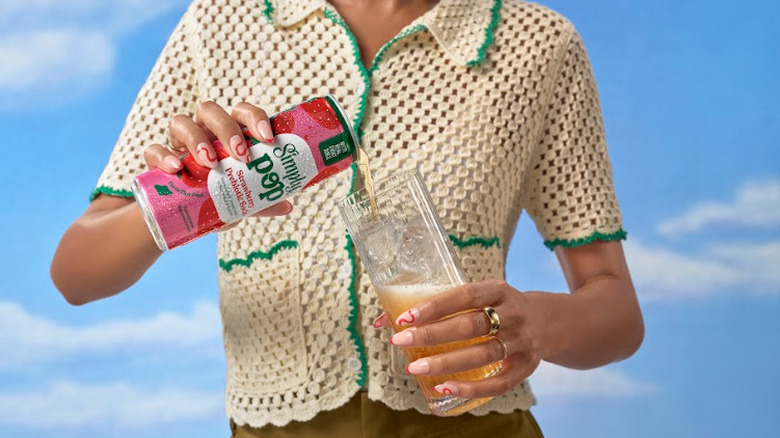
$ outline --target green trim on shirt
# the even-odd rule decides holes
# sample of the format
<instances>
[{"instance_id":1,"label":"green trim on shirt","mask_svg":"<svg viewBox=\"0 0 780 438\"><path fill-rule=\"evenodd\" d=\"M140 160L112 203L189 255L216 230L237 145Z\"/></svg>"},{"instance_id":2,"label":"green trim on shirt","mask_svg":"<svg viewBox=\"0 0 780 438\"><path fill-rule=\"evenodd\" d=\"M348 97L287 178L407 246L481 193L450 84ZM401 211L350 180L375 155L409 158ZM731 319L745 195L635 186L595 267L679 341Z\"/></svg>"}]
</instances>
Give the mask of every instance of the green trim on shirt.
<instances>
[{"instance_id":1,"label":"green trim on shirt","mask_svg":"<svg viewBox=\"0 0 780 438\"><path fill-rule=\"evenodd\" d=\"M298 242L293 240L283 240L275 244L266 252L258 250L251 253L245 258L236 258L228 260L219 259L219 267L229 273L236 265L248 267L257 259L264 260L271 260L280 250L298 248Z\"/></svg>"},{"instance_id":2,"label":"green trim on shirt","mask_svg":"<svg viewBox=\"0 0 780 438\"><path fill-rule=\"evenodd\" d=\"M346 238L347 242L345 248L348 253L352 271L349 288L350 307L349 318L349 331L353 341L359 354L360 360L362 365L357 379L357 383L361 388L365 383L367 368L367 360L365 354L365 348L361 338L357 331L357 314L359 307L359 302L357 297L356 284L356 276L357 266L354 251L354 246L351 237L347 233Z\"/></svg>"},{"instance_id":3,"label":"green trim on shirt","mask_svg":"<svg viewBox=\"0 0 780 438\"><path fill-rule=\"evenodd\" d=\"M89 197L90 202L94 200L99 194L104 194L108 195L121 197L126 198L133 198L134 196L131 190L117 189L106 186L99 186L93 190Z\"/></svg>"},{"instance_id":4,"label":"green trim on shirt","mask_svg":"<svg viewBox=\"0 0 780 438\"><path fill-rule=\"evenodd\" d=\"M464 240L459 239L457 236L451 234L449 237L454 246L463 249L468 247L473 246L479 245L486 249L492 246L496 246L500 248L500 243L498 235L491 238L480 237L478 236L471 237Z\"/></svg>"},{"instance_id":5,"label":"green trim on shirt","mask_svg":"<svg viewBox=\"0 0 780 438\"><path fill-rule=\"evenodd\" d=\"M264 0L264 2L265 6L263 10L263 14L269 23L273 23L273 20L271 15L274 11L274 8L270 1L271 0Z\"/></svg>"},{"instance_id":6,"label":"green trim on shirt","mask_svg":"<svg viewBox=\"0 0 780 438\"><path fill-rule=\"evenodd\" d=\"M396 42L404 38L413 34L427 29L424 25L418 24L410 28L404 30L397 35L392 39L383 45L379 50L375 56L371 66L367 71L369 77L378 69L378 65L383 58L386 51Z\"/></svg>"},{"instance_id":7,"label":"green trim on shirt","mask_svg":"<svg viewBox=\"0 0 780 438\"><path fill-rule=\"evenodd\" d=\"M562 246L567 248L571 248L586 245L598 240L601 241L608 241L625 240L627 237L627 232L621 228L613 233L602 233L597 231L587 237L569 240L563 239L555 239L551 241L545 241L544 244L548 249L552 250L557 246Z\"/></svg>"},{"instance_id":8,"label":"green trim on shirt","mask_svg":"<svg viewBox=\"0 0 780 438\"><path fill-rule=\"evenodd\" d=\"M370 83L369 74L360 60L359 46L355 36L350 30L345 21L339 17L337 13L328 8L324 8L323 12L326 17L344 29L352 45L355 62L365 86L365 90L361 96L357 113L353 122L353 126L358 134L360 142L362 132L358 129L362 123L366 105L366 97L371 85Z\"/></svg>"},{"instance_id":9,"label":"green trim on shirt","mask_svg":"<svg viewBox=\"0 0 780 438\"><path fill-rule=\"evenodd\" d=\"M499 19L499 13L502 2L501 0L496 0L491 10L491 20L488 26L485 30L485 40L482 46L479 48L477 58L466 63L466 66L471 67L477 66L483 62L486 56L486 51L493 42L495 29L497 26Z\"/></svg>"}]
</instances>

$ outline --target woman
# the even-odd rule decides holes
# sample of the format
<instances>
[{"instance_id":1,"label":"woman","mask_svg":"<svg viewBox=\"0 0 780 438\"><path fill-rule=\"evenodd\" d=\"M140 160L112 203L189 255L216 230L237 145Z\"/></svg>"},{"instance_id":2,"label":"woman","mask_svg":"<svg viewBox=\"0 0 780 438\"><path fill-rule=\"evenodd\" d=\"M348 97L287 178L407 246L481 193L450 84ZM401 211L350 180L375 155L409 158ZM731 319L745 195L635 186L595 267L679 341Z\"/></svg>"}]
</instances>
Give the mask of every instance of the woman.
<instances>
[{"instance_id":1,"label":"woman","mask_svg":"<svg viewBox=\"0 0 780 438\"><path fill-rule=\"evenodd\" d=\"M389 338L388 324L337 213L336 203L350 192L352 172L344 172L295 197L295 209L286 201L219 233L219 287L228 369L226 405L234 436L478 436L541 436L528 410L535 401L526 381L542 359L572 368L593 368L631 356L643 341L643 322L619 240L625 237L612 184L597 93L582 42L570 22L544 7L524 2L489 0L337 0L197 0L192 4L172 36L137 99L88 209L64 235L52 264L52 278L69 303L80 304L116 294L134 284L160 255L128 190L133 177L149 166L173 172L181 168L182 153L191 152L202 166L214 167L209 139L220 139L234 158L246 161L247 146L240 134L241 125L263 140L273 136L266 116L316 95L333 94L341 101L359 133L377 178L417 166L424 178L472 283L411 308L401 317L414 320L407 330ZM526 210L559 260L572 293L521 292L503 281L507 248L522 210ZM501 374L476 382L446 382L437 390L463 397L497 397L469 414L444 419L430 416L412 374L447 374L502 360ZM490 341L406 365L397 347L420 346L484 336L490 329L489 312L468 312L444 322L437 319L462 310L493 307L501 326Z\"/></svg>"}]
</instances>

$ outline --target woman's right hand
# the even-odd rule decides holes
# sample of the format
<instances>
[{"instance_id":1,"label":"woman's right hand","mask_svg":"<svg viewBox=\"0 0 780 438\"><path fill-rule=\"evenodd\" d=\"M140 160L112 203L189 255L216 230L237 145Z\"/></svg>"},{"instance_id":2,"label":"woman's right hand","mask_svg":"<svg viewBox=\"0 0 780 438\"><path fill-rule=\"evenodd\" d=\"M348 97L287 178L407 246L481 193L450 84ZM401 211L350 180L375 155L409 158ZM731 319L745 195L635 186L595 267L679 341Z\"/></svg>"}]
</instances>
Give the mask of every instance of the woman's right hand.
<instances>
[{"instance_id":1,"label":"woman's right hand","mask_svg":"<svg viewBox=\"0 0 780 438\"><path fill-rule=\"evenodd\" d=\"M267 113L259 107L243 101L236 105L230 114L212 100L199 104L194 118L183 114L176 115L169 121L169 140L172 150L160 144L152 144L145 149L143 156L149 169L158 168L169 173L175 173L186 166L181 157L187 153L191 154L198 165L213 169L218 165L217 153L210 142L218 139L232 158L245 163L249 162L249 146L243 136L241 126L246 126L253 137L269 144L273 143L273 134ZM289 214L294 206L288 201L283 201L259 212L252 216L277 216ZM229 228L232 224L222 228Z\"/></svg>"},{"instance_id":2,"label":"woman's right hand","mask_svg":"<svg viewBox=\"0 0 780 438\"><path fill-rule=\"evenodd\" d=\"M116 294L135 284L162 253L154 242L139 209L131 198L101 195L91 202L86 212L69 227L59 244L51 265L52 280L69 303L79 305ZM184 167L181 157L189 152L198 164L213 168L217 165L216 153L210 143L217 138L225 146L226 152L235 159L246 162L250 156L240 126L247 126L253 136L269 143L273 141L273 135L267 115L262 109L247 103L237 104L230 115L213 102L204 102L198 109L194 119L184 115L173 116L169 126L169 138L173 151L157 143L148 147L143 154L147 165L173 174ZM254 214L256 216L276 216L288 214L293 208L289 202L285 201ZM226 229L236 224L230 224L221 229Z\"/></svg>"}]
</instances>

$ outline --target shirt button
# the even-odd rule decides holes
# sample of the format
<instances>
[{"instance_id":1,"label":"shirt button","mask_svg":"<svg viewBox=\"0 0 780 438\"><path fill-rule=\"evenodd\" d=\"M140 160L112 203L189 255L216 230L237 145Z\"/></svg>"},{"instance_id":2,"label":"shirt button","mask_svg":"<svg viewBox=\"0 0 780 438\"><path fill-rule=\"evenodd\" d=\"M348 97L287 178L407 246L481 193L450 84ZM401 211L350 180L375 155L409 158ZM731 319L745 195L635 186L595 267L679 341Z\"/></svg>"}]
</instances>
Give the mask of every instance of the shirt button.
<instances>
[{"instance_id":1,"label":"shirt button","mask_svg":"<svg viewBox=\"0 0 780 438\"><path fill-rule=\"evenodd\" d=\"M357 87L356 88L356 93L361 96L365 93L366 89L366 86L364 81L360 81Z\"/></svg>"},{"instance_id":2,"label":"shirt button","mask_svg":"<svg viewBox=\"0 0 780 438\"><path fill-rule=\"evenodd\" d=\"M362 368L362 364L360 360L357 358L350 358L347 363L348 367L352 370L354 371L358 371Z\"/></svg>"}]
</instances>

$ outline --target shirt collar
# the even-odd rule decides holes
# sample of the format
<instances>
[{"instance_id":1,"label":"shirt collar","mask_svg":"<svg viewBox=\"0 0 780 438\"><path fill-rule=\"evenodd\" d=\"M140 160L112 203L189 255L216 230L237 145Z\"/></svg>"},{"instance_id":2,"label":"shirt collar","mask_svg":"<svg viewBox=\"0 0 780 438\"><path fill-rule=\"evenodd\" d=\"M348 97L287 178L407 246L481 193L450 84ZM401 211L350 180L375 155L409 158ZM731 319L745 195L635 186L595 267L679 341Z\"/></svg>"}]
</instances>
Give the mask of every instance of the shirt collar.
<instances>
[{"instance_id":1,"label":"shirt collar","mask_svg":"<svg viewBox=\"0 0 780 438\"><path fill-rule=\"evenodd\" d=\"M485 52L493 40L493 33L498 21L501 0L439 0L436 6L410 24L408 28L417 25L422 25L430 32L446 54L456 63L466 66L477 66L485 59ZM290 27L302 21L318 10L326 8L335 13L335 9L325 0L264 0L265 5L264 14L271 23L279 27Z\"/></svg>"}]
</instances>

